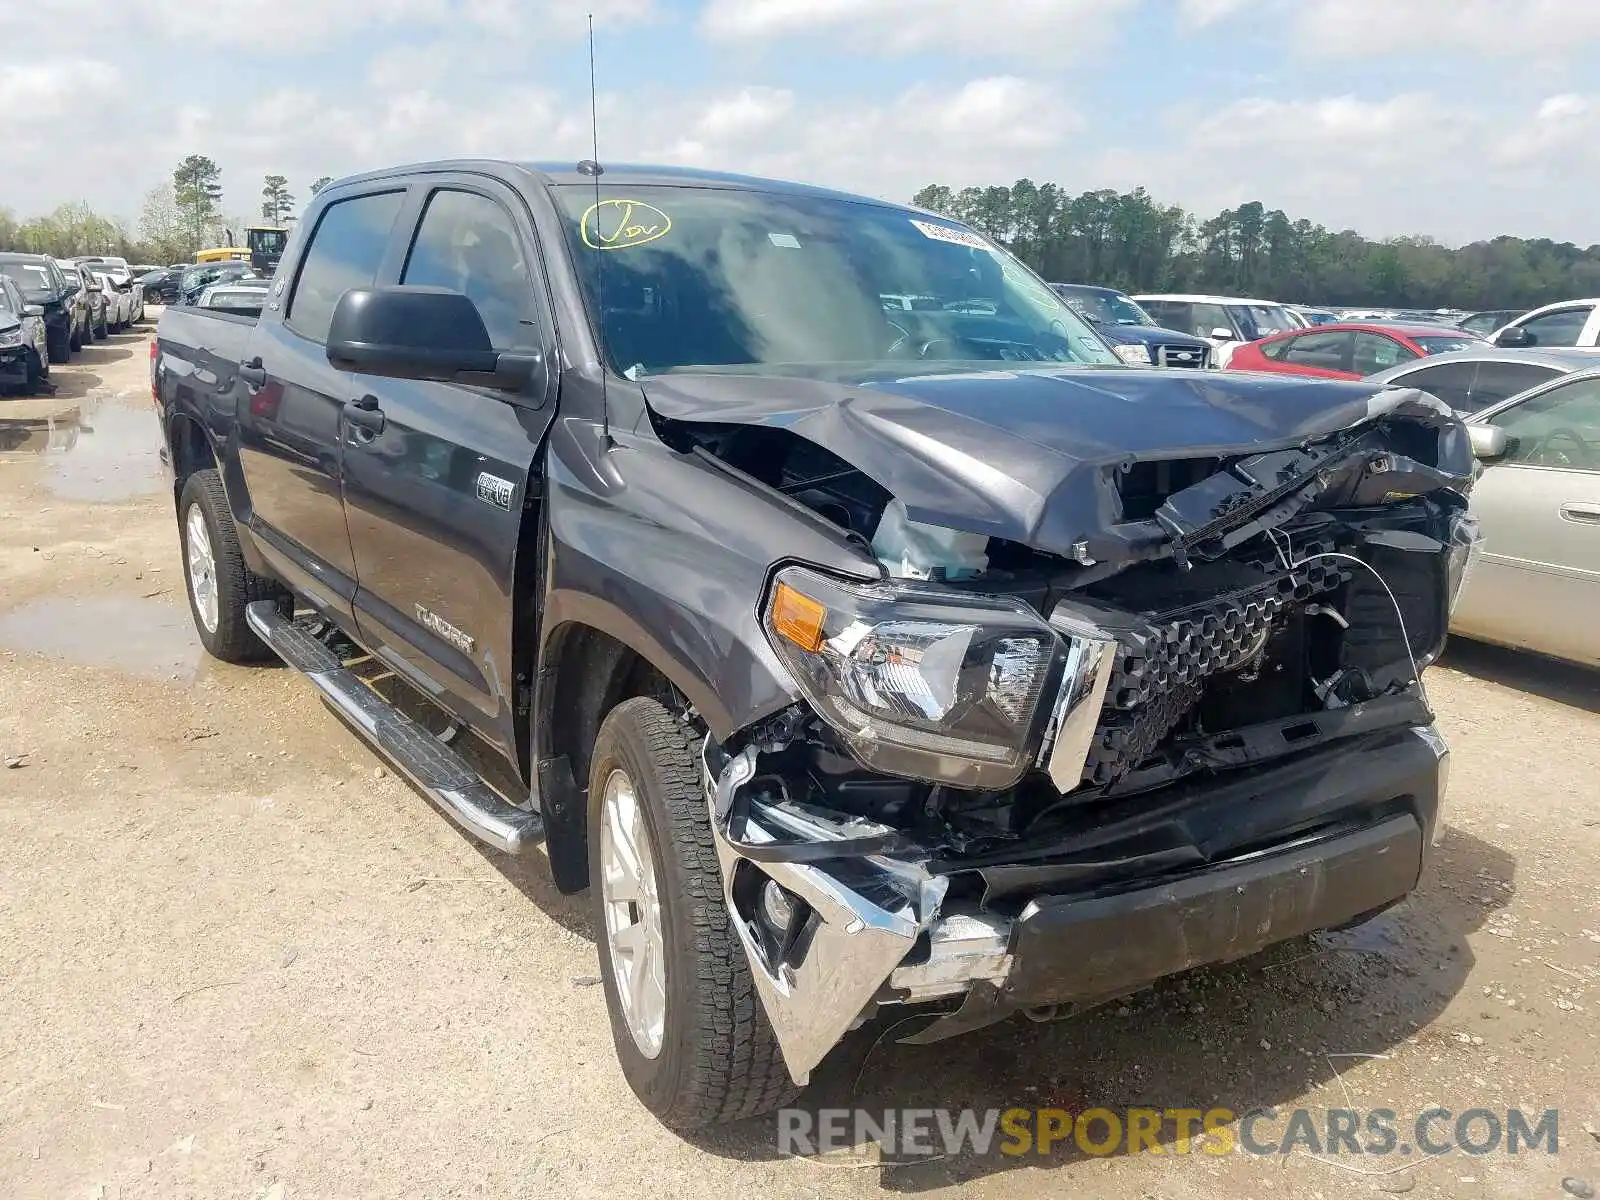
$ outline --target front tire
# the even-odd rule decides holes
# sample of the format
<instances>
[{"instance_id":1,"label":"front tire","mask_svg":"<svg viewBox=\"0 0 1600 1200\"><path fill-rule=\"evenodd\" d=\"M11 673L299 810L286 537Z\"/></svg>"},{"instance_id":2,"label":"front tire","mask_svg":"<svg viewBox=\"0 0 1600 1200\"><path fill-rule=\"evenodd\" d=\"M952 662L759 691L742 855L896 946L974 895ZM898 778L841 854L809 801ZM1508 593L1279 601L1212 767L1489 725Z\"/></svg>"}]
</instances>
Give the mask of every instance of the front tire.
<instances>
[{"instance_id":1,"label":"front tire","mask_svg":"<svg viewBox=\"0 0 1600 1200\"><path fill-rule=\"evenodd\" d=\"M194 472L184 485L179 504L179 530L186 586L194 624L204 647L214 658L237 664L260 662L272 658L271 652L248 625L245 613L246 605L262 599L279 599L285 594L278 585L251 572L245 564L236 528L218 472L212 468Z\"/></svg>"},{"instance_id":2,"label":"front tire","mask_svg":"<svg viewBox=\"0 0 1600 1200\"><path fill-rule=\"evenodd\" d=\"M730 926L692 732L655 699L637 698L622 703L607 716L596 739L589 780L590 878L601 970L615 1047L625 1078L642 1103L668 1127L682 1131L753 1116L778 1108L797 1094L754 986L744 951Z\"/></svg>"},{"instance_id":3,"label":"front tire","mask_svg":"<svg viewBox=\"0 0 1600 1200\"><path fill-rule=\"evenodd\" d=\"M70 330L65 334L59 336L53 333L47 334L47 356L52 363L64 363L68 361L71 353L70 342Z\"/></svg>"}]
</instances>

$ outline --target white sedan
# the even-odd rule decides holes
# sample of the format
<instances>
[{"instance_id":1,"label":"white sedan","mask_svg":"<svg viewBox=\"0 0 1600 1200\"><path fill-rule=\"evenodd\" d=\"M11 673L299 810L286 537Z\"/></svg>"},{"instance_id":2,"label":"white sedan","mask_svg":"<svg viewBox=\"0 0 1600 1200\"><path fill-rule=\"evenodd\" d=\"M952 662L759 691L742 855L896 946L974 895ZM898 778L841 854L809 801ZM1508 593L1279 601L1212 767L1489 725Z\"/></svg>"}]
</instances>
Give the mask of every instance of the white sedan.
<instances>
[{"instance_id":1,"label":"white sedan","mask_svg":"<svg viewBox=\"0 0 1600 1200\"><path fill-rule=\"evenodd\" d=\"M107 324L111 332L120 332L129 327L136 318L135 289L130 282L121 282L110 272L96 269L91 265L90 269L94 272L105 290L108 305Z\"/></svg>"},{"instance_id":2,"label":"white sedan","mask_svg":"<svg viewBox=\"0 0 1600 1200\"><path fill-rule=\"evenodd\" d=\"M1451 622L1452 631L1473 638L1536 652L1590 666L1600 666L1600 370L1568 375L1513 397L1476 415L1468 425L1475 453L1484 465L1470 501L1483 532L1481 555L1468 576Z\"/></svg>"}]
</instances>

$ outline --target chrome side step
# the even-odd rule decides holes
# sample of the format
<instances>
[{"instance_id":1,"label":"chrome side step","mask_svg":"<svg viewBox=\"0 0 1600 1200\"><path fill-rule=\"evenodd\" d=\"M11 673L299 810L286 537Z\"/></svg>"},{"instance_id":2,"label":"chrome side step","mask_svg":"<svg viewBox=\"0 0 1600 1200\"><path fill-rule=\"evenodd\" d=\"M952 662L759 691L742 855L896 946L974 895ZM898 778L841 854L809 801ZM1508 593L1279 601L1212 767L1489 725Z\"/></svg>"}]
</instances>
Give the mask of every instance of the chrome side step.
<instances>
[{"instance_id":1,"label":"chrome side step","mask_svg":"<svg viewBox=\"0 0 1600 1200\"><path fill-rule=\"evenodd\" d=\"M344 664L324 643L278 611L273 601L257 601L246 608L248 624L285 663L305 675L337 711L371 745L469 833L510 855L521 856L545 839L541 815L512 806L483 780L461 755L390 704Z\"/></svg>"}]
</instances>

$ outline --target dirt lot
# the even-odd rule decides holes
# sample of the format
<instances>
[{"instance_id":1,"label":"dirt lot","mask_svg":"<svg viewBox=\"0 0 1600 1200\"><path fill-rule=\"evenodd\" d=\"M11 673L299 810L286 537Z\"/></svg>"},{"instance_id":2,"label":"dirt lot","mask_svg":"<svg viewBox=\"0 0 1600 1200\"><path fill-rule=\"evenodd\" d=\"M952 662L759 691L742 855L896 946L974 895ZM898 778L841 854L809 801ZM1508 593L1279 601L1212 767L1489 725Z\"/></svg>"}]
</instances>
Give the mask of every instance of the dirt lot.
<instances>
[{"instance_id":1,"label":"dirt lot","mask_svg":"<svg viewBox=\"0 0 1600 1200\"><path fill-rule=\"evenodd\" d=\"M929 1049L894 1045L881 1025L860 1030L819 1072L808 1105L933 1106L1394 1108L1404 1124L1425 1107L1560 1110L1560 1155L1351 1158L1153 1155L952 1156L892 1168L859 1158L781 1159L770 1120L684 1142L660 1129L631 1099L612 1057L585 900L556 896L540 863L517 868L478 848L389 773L285 669L233 669L203 659L184 604L171 502L159 475L143 334L126 334L57 369L56 398L0 401L0 754L18 765L0 769L0 1195L11 1197L677 1196L852 1197L878 1192L1020 1197L1434 1196L1561 1197L1600 1187L1600 887L1600 678L1477 647L1456 646L1429 682L1455 752L1447 835L1419 895L1367 927L1178 980L1072 1023L1011 1024Z\"/></svg>"}]
</instances>

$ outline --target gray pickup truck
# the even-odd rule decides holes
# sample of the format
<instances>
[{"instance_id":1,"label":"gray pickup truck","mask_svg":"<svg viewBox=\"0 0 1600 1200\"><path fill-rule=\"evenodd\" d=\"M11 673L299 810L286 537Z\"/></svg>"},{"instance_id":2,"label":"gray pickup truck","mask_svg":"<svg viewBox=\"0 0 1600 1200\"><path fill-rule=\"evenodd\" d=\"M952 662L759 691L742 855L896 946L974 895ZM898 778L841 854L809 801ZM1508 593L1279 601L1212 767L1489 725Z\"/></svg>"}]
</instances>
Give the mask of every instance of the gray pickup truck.
<instances>
[{"instance_id":1,"label":"gray pickup truck","mask_svg":"<svg viewBox=\"0 0 1600 1200\"><path fill-rule=\"evenodd\" d=\"M591 893L605 995L625 1076L651 1112L678 1129L770 1110L788 1098L848 1030L887 1007L921 1006L929 1042L1021 1013L1069 1015L1178 971L1370 916L1411 892L1438 824L1447 760L1421 684L1478 541L1466 507L1474 466L1463 426L1431 396L1361 384L1129 368L1045 283L990 240L935 214L808 187L665 169L454 161L345 178L320 192L296 227L259 316L175 306L162 315L151 367L194 621L206 648L228 662L279 655L464 830L511 855L544 847L557 888ZM883 296L935 297L937 304L888 313Z\"/></svg>"}]
</instances>

